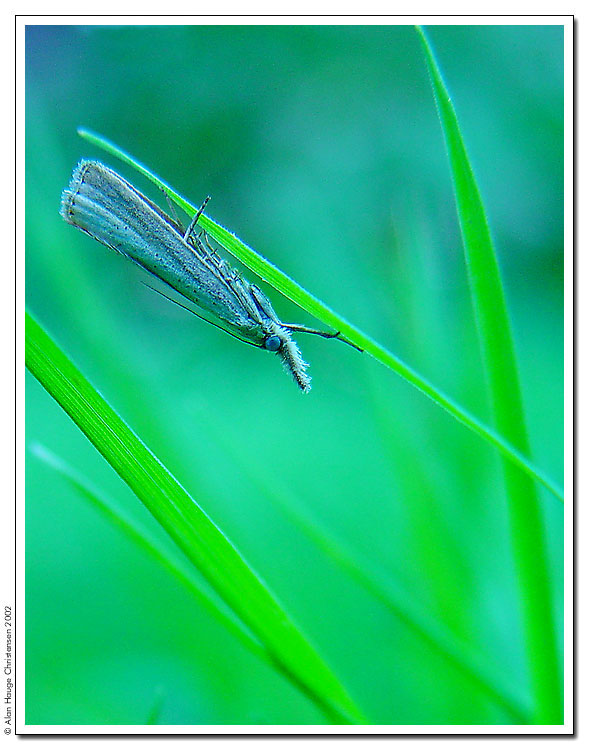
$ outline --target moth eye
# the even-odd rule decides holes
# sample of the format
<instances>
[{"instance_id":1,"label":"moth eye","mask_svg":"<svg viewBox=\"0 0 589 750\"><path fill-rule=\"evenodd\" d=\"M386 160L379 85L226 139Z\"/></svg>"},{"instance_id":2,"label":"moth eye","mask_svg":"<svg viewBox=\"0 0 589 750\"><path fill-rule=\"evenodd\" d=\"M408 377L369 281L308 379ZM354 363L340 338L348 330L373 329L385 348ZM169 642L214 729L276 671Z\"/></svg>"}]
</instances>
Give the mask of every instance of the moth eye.
<instances>
[{"instance_id":1,"label":"moth eye","mask_svg":"<svg viewBox=\"0 0 589 750\"><path fill-rule=\"evenodd\" d=\"M276 352L280 348L282 341L278 335L271 335L265 340L264 345L266 349L272 352Z\"/></svg>"}]
</instances>

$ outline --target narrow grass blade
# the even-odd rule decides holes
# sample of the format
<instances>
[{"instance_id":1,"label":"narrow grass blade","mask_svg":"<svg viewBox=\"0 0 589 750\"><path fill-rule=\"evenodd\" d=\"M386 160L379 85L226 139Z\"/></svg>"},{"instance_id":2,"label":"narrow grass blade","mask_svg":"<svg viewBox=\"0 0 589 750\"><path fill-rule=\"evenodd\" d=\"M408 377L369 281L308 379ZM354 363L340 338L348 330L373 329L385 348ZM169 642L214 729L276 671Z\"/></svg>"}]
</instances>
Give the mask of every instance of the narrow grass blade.
<instances>
[{"instance_id":1,"label":"narrow grass blade","mask_svg":"<svg viewBox=\"0 0 589 750\"><path fill-rule=\"evenodd\" d=\"M354 344L391 369L495 448L510 461L544 486L562 501L563 491L542 471L527 458L524 452L515 447L498 432L488 427L393 354L335 312L275 266L258 254L233 234L204 214L199 218L199 224L222 246L260 277L302 308L328 326L338 331ZM81 127L78 132L83 138L131 166L168 193L169 197L189 215L194 215L198 210L146 167L108 140Z\"/></svg>"},{"instance_id":2,"label":"narrow grass blade","mask_svg":"<svg viewBox=\"0 0 589 750\"><path fill-rule=\"evenodd\" d=\"M274 666L274 662L271 655L243 624L240 619L231 617L220 609L218 603L205 593L195 580L185 572L177 562L161 544L150 538L150 534L133 519L125 517L113 502L64 461L46 447L38 443L34 443L28 448L34 456L56 472L63 478L108 521L122 532L130 542L145 552L170 573L173 578L185 587L212 616L244 645L253 654Z\"/></svg>"},{"instance_id":3,"label":"narrow grass blade","mask_svg":"<svg viewBox=\"0 0 589 750\"><path fill-rule=\"evenodd\" d=\"M483 204L465 146L454 107L425 33L419 26L418 32L424 51L448 151L463 242L471 294L489 389L495 424L500 434L525 455L530 453L517 362L505 297L499 269ZM551 604L550 577L538 494L528 472L524 473L512 462L502 461L509 506L512 542L520 591L529 665L536 708L535 722L549 724L563 722L562 692L553 609Z\"/></svg>"},{"instance_id":4,"label":"narrow grass blade","mask_svg":"<svg viewBox=\"0 0 589 750\"><path fill-rule=\"evenodd\" d=\"M26 366L70 417L154 516L221 597L261 641L272 655L278 668L312 699L334 723L366 723L366 720L349 697L339 681L258 577L227 538L185 490L105 401L35 320L26 312L26 339L25 344Z\"/></svg>"},{"instance_id":5,"label":"narrow grass blade","mask_svg":"<svg viewBox=\"0 0 589 750\"><path fill-rule=\"evenodd\" d=\"M470 683L507 712L516 723L529 723L530 707L523 691L511 685L499 667L453 634L447 626L431 614L388 573L356 549L352 550L322 526L308 509L302 509L299 501L286 486L278 474L269 475L268 471L257 470L250 459L234 448L222 433L215 428L213 420L205 420L212 439L217 442L228 455L232 463L261 495L265 495L273 505L278 505L296 528L306 535L310 541L346 573L363 586L378 599L419 638L430 648L447 660L451 667L460 671Z\"/></svg>"}]
</instances>

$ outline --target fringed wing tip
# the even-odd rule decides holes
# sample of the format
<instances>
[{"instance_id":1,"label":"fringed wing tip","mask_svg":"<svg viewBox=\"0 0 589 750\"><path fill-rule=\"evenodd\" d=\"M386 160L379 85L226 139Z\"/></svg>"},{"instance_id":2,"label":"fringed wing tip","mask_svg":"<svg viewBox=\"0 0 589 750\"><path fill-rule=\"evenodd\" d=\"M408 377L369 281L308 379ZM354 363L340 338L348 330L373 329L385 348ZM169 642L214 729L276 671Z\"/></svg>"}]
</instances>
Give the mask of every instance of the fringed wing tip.
<instances>
[{"instance_id":1,"label":"fringed wing tip","mask_svg":"<svg viewBox=\"0 0 589 750\"><path fill-rule=\"evenodd\" d=\"M73 170L68 187L63 190L61 196L59 212L63 219L70 224L75 225L72 219L74 201L85 172L92 163L92 162L82 159Z\"/></svg>"},{"instance_id":2,"label":"fringed wing tip","mask_svg":"<svg viewBox=\"0 0 589 750\"><path fill-rule=\"evenodd\" d=\"M67 222L71 224L74 222L72 222L71 213L73 204L74 194L69 188L65 188L62 193L61 196L59 212L62 218Z\"/></svg>"}]
</instances>

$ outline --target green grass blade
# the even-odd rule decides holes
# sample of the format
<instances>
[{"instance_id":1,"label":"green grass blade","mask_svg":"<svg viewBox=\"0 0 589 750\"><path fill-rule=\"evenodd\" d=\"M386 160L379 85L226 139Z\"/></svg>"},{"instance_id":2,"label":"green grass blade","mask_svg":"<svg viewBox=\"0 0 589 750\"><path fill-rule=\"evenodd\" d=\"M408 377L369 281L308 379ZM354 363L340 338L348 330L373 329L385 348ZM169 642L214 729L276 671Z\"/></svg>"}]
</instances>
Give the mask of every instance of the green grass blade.
<instances>
[{"instance_id":1,"label":"green grass blade","mask_svg":"<svg viewBox=\"0 0 589 750\"><path fill-rule=\"evenodd\" d=\"M491 700L506 711L515 723L529 723L530 709L525 691L510 683L509 679L503 674L499 665L492 662L465 641L459 638L439 619L435 617L416 601L412 595L398 583L389 572L376 567L374 561L363 555L356 549L352 551L347 549L346 545L321 529L315 521L310 521L302 512L282 503L285 512L316 545L349 575L375 596L413 633L434 652L441 655L451 667L458 670L472 687L479 690Z\"/></svg>"},{"instance_id":2,"label":"green grass blade","mask_svg":"<svg viewBox=\"0 0 589 750\"><path fill-rule=\"evenodd\" d=\"M228 539L176 480L99 394L35 320L26 312L26 332L25 351L27 368L65 411L154 516L221 597L261 641L272 655L278 667L322 709L333 723L367 723L365 719L349 697L339 681Z\"/></svg>"},{"instance_id":3,"label":"green grass blade","mask_svg":"<svg viewBox=\"0 0 589 750\"><path fill-rule=\"evenodd\" d=\"M38 443L34 443L28 448L32 454L62 477L109 522L123 533L130 542L148 554L177 581L184 586L213 617L230 632L253 654L269 663L274 665L271 655L243 624L241 620L229 616L219 608L218 603L205 593L196 581L186 573L169 552L133 519L124 516L114 503L64 461L46 447Z\"/></svg>"},{"instance_id":4,"label":"green grass blade","mask_svg":"<svg viewBox=\"0 0 589 750\"><path fill-rule=\"evenodd\" d=\"M470 287L496 428L514 446L526 456L529 449L516 355L500 272L483 204L463 140L455 110L424 31L418 27L418 33L423 46L449 156ZM535 722L549 724L563 722L562 689L550 587L550 577L538 493L528 473L524 474L513 462L502 461L508 499L512 542L521 598L528 659L536 710Z\"/></svg>"},{"instance_id":5,"label":"green grass blade","mask_svg":"<svg viewBox=\"0 0 589 750\"><path fill-rule=\"evenodd\" d=\"M500 666L493 663L469 644L456 637L446 625L427 611L403 586L399 585L391 574L356 549L352 551L345 542L339 540L319 522L307 508L303 509L299 500L276 473L270 476L267 470L261 471L226 439L225 435L213 426L213 421L206 419L211 437L227 454L231 462L262 496L266 496L274 506L278 505L292 524L348 575L363 586L382 603L431 649L440 654L454 669L458 669L469 681L509 714L515 723L529 723L530 705L524 690L512 685Z\"/></svg>"},{"instance_id":6,"label":"green grass blade","mask_svg":"<svg viewBox=\"0 0 589 750\"><path fill-rule=\"evenodd\" d=\"M498 432L487 426L449 397L443 393L400 359L338 314L226 229L204 214L199 218L199 224L222 246L260 277L296 304L328 326L338 331L356 345L395 372L495 448L512 463L544 486L559 499L563 501L563 492L549 477L526 457L525 452L517 448ZM196 213L197 209L143 165L110 141L81 127L78 132L83 138L131 166L168 193L169 197L189 215Z\"/></svg>"}]
</instances>

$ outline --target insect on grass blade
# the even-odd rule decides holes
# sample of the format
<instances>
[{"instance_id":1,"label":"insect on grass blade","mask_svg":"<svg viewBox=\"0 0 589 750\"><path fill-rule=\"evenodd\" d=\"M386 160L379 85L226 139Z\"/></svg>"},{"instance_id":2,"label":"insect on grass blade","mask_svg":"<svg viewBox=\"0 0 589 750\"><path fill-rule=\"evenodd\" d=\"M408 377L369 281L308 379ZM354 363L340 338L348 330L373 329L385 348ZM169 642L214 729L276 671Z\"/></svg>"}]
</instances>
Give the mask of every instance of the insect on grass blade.
<instances>
[{"instance_id":1,"label":"insect on grass blade","mask_svg":"<svg viewBox=\"0 0 589 750\"><path fill-rule=\"evenodd\" d=\"M248 343L277 354L302 391L309 392L311 380L299 349L291 334L291 329L332 338L338 335L280 322L268 299L259 288L246 280L204 240L193 233L206 201L185 230L155 204L114 171L99 162L82 160L74 170L69 186L63 191L60 212L65 220L108 247L123 255L209 315L212 320L205 319Z\"/></svg>"}]
</instances>

